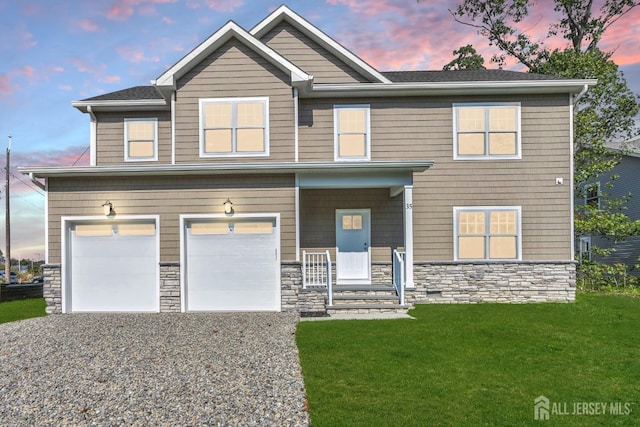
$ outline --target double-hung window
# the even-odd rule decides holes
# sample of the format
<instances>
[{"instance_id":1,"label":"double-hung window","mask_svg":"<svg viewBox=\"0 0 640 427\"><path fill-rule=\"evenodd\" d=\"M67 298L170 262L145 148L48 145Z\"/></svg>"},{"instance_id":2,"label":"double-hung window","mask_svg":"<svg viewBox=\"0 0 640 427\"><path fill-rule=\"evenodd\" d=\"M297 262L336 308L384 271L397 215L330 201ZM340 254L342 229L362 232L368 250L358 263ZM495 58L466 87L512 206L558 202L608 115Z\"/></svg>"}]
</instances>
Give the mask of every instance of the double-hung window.
<instances>
[{"instance_id":1,"label":"double-hung window","mask_svg":"<svg viewBox=\"0 0 640 427\"><path fill-rule=\"evenodd\" d=\"M455 233L454 256L455 260L521 260L521 207L454 207L454 223Z\"/></svg>"},{"instance_id":2,"label":"double-hung window","mask_svg":"<svg viewBox=\"0 0 640 427\"><path fill-rule=\"evenodd\" d=\"M454 159L463 160L502 159L521 159L520 103L487 103L485 104L453 104L454 121Z\"/></svg>"},{"instance_id":3,"label":"double-hung window","mask_svg":"<svg viewBox=\"0 0 640 427\"><path fill-rule=\"evenodd\" d=\"M158 122L156 118L132 118L130 119L124 119L124 141L125 161L157 161L157 153L158 139L157 134Z\"/></svg>"},{"instance_id":4,"label":"double-hung window","mask_svg":"<svg viewBox=\"0 0 640 427\"><path fill-rule=\"evenodd\" d=\"M350 161L357 160L370 160L370 109L369 105L340 105L334 107L334 160Z\"/></svg>"},{"instance_id":5,"label":"double-hung window","mask_svg":"<svg viewBox=\"0 0 640 427\"><path fill-rule=\"evenodd\" d=\"M596 182L591 184L590 184L585 187L585 205L593 209L601 209L600 195L601 197L600 186L600 182Z\"/></svg>"},{"instance_id":6,"label":"double-hung window","mask_svg":"<svg viewBox=\"0 0 640 427\"><path fill-rule=\"evenodd\" d=\"M268 156L269 150L268 98L230 98L226 99L200 99L200 157L237 156Z\"/></svg>"}]
</instances>

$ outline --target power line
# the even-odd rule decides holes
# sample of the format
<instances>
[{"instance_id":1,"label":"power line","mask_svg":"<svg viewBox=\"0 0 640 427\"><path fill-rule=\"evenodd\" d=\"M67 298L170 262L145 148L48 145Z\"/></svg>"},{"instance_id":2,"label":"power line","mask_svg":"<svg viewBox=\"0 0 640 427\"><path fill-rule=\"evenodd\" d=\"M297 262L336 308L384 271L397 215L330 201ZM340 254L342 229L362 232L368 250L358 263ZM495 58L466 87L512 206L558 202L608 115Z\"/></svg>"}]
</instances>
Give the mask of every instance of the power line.
<instances>
[{"instance_id":1,"label":"power line","mask_svg":"<svg viewBox=\"0 0 640 427\"><path fill-rule=\"evenodd\" d=\"M85 149L76 160L72 165L73 166L75 166L78 162L84 155L89 150L90 146L90 145L85 148Z\"/></svg>"},{"instance_id":2,"label":"power line","mask_svg":"<svg viewBox=\"0 0 640 427\"><path fill-rule=\"evenodd\" d=\"M13 196L16 196L21 199L25 202L30 204L40 210L44 212L44 208L41 206L36 205L36 204L31 202L31 201L17 193L16 194L14 191Z\"/></svg>"},{"instance_id":3,"label":"power line","mask_svg":"<svg viewBox=\"0 0 640 427\"><path fill-rule=\"evenodd\" d=\"M38 193L39 195L44 196L46 195L30 183L23 180L18 176L13 174L11 174L11 176L27 186Z\"/></svg>"}]
</instances>

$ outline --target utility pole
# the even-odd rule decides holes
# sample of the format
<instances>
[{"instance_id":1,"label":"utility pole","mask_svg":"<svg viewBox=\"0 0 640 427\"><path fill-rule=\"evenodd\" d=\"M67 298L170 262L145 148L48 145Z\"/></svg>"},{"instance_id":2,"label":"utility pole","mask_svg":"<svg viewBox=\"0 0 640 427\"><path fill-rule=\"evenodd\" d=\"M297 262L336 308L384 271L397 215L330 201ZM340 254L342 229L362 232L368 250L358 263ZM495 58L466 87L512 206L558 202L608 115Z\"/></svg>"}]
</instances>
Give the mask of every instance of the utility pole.
<instances>
[{"instance_id":1,"label":"utility pole","mask_svg":"<svg viewBox=\"0 0 640 427\"><path fill-rule=\"evenodd\" d=\"M5 215L6 231L5 266L5 280L7 284L11 284L10 268L11 258L10 219L10 155L12 136L8 135L8 145L6 151L6 169L5 196L5 201L6 211Z\"/></svg>"}]
</instances>

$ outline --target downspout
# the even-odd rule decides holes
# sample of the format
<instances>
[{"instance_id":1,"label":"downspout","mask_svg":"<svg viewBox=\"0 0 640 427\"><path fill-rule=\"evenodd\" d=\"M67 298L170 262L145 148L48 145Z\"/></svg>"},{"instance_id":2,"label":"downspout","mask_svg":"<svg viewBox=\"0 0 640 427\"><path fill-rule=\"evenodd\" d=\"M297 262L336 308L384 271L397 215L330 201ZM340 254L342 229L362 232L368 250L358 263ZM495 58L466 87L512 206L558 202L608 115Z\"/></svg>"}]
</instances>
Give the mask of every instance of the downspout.
<instances>
[{"instance_id":1,"label":"downspout","mask_svg":"<svg viewBox=\"0 0 640 427\"><path fill-rule=\"evenodd\" d=\"M298 116L299 112L298 105L298 89L293 87L294 114L294 161L297 162L299 161L299 134L298 132L299 120Z\"/></svg>"},{"instance_id":2,"label":"downspout","mask_svg":"<svg viewBox=\"0 0 640 427\"><path fill-rule=\"evenodd\" d=\"M97 166L96 156L97 152L96 144L97 138L97 119L93 111L91 105L87 106L87 111L90 115L90 166Z\"/></svg>"},{"instance_id":3,"label":"downspout","mask_svg":"<svg viewBox=\"0 0 640 427\"><path fill-rule=\"evenodd\" d=\"M575 237L575 200L574 167L574 156L575 152L574 141L574 121L575 107L577 103L584 96L588 90L588 86L586 83L577 95L570 95L570 175L570 231L571 233L570 238L571 242L570 249L570 259L575 261L575 244L576 246Z\"/></svg>"},{"instance_id":4,"label":"downspout","mask_svg":"<svg viewBox=\"0 0 640 427\"><path fill-rule=\"evenodd\" d=\"M176 99L176 95L175 91L173 91L171 97L171 153L171 164L175 166L175 111Z\"/></svg>"}]
</instances>

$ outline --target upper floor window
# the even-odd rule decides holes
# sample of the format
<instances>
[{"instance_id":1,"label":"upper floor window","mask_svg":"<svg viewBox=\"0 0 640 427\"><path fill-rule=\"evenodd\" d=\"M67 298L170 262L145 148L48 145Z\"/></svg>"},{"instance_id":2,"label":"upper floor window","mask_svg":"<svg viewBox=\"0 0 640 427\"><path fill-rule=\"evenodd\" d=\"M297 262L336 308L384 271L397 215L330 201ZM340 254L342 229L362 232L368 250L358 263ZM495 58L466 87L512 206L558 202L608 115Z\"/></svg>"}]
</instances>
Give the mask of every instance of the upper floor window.
<instances>
[{"instance_id":1,"label":"upper floor window","mask_svg":"<svg viewBox=\"0 0 640 427\"><path fill-rule=\"evenodd\" d=\"M334 160L370 160L370 109L369 105L342 105L334 107Z\"/></svg>"},{"instance_id":2,"label":"upper floor window","mask_svg":"<svg viewBox=\"0 0 640 427\"><path fill-rule=\"evenodd\" d=\"M520 126L520 103L488 103L486 104L453 104L454 121L454 159L467 160L492 159L521 159Z\"/></svg>"},{"instance_id":3,"label":"upper floor window","mask_svg":"<svg viewBox=\"0 0 640 427\"><path fill-rule=\"evenodd\" d=\"M593 209L601 209L600 194L601 196L600 189L600 182L596 182L591 184L590 184L585 187L585 205Z\"/></svg>"},{"instance_id":4,"label":"upper floor window","mask_svg":"<svg viewBox=\"0 0 640 427\"><path fill-rule=\"evenodd\" d=\"M157 128L158 122L156 118L134 118L124 120L124 128L125 161L153 161L157 160L158 135Z\"/></svg>"},{"instance_id":5,"label":"upper floor window","mask_svg":"<svg viewBox=\"0 0 640 427\"><path fill-rule=\"evenodd\" d=\"M268 98L229 98L225 99L200 99L200 157L237 156L268 156L269 149Z\"/></svg>"},{"instance_id":6,"label":"upper floor window","mask_svg":"<svg viewBox=\"0 0 640 427\"><path fill-rule=\"evenodd\" d=\"M455 207L454 212L455 244L455 260L521 260L521 230L520 223L521 207Z\"/></svg>"}]
</instances>

